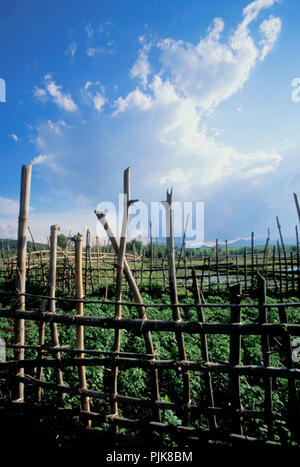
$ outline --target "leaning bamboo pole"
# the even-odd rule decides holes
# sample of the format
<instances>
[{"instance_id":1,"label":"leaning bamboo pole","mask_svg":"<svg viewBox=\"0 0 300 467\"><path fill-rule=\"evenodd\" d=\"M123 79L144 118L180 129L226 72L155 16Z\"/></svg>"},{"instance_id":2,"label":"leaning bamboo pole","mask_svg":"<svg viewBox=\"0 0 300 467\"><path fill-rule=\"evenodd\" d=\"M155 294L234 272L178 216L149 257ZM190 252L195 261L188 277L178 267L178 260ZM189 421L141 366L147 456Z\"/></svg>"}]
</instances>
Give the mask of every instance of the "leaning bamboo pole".
<instances>
[{"instance_id":1,"label":"leaning bamboo pole","mask_svg":"<svg viewBox=\"0 0 300 467\"><path fill-rule=\"evenodd\" d=\"M167 228L166 236L167 256L168 262L169 284L171 302L173 306L173 321L181 321L180 310L178 304L178 300L176 276L174 249L174 231L173 208L173 189L171 192L167 191L166 200L163 204L165 208L166 216L166 230ZM191 405L190 384L190 376L189 371L185 369L182 373L183 388L184 406L188 409ZM187 361L183 332L178 332L176 336L179 354L179 359L183 361ZM184 411L184 424L188 427L190 418L188 411Z\"/></svg>"},{"instance_id":2,"label":"leaning bamboo pole","mask_svg":"<svg viewBox=\"0 0 300 467\"><path fill-rule=\"evenodd\" d=\"M137 304L143 304L143 301L141 295L131 271L125 256L124 261L124 273L134 299ZM118 256L119 250L119 243L109 225L107 221L105 213L103 212L94 211L98 219L102 225L108 236L111 242L113 249ZM151 386L150 388L151 392L152 400L158 401L160 399L159 392L158 374L156 369L152 368L150 374L151 382ZM154 351L151 334L149 331L143 331L144 339L145 341L146 353L154 355ZM147 315L145 307L141 306L142 307L138 307L139 316L145 323L147 320ZM161 416L159 408L155 408L155 412L154 417L159 421L161 420Z\"/></svg>"},{"instance_id":3,"label":"leaning bamboo pole","mask_svg":"<svg viewBox=\"0 0 300 467\"><path fill-rule=\"evenodd\" d=\"M22 165L21 186L20 199L18 231L17 258L17 266L16 291L18 295L17 308L18 311L25 311L25 296L21 294L25 294L26 268L26 263L27 243L26 234L28 223L29 208L32 165ZM25 330L24 319L15 320L14 340L15 344L23 346L25 342ZM24 384L21 382L17 382L14 393L14 402L24 402ZM15 359L19 360L24 360L24 348L21 347L15 350ZM24 368L20 368L16 373L16 376L24 377Z\"/></svg>"}]
</instances>

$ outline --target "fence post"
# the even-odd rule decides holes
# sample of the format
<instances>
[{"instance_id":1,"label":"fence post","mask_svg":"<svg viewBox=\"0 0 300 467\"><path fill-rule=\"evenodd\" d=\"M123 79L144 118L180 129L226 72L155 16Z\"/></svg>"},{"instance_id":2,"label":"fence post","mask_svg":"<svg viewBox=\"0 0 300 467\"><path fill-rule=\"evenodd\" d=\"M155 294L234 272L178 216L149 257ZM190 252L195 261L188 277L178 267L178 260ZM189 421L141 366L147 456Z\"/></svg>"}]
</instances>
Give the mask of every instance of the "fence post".
<instances>
[{"instance_id":1,"label":"fence post","mask_svg":"<svg viewBox=\"0 0 300 467\"><path fill-rule=\"evenodd\" d=\"M27 243L26 234L28 223L28 219L30 199L31 173L32 171L32 164L22 166L21 185L18 230L17 258L16 279L16 292L18 296L17 305L17 311L25 311L25 296L20 294L25 294L26 272L26 265ZM15 343L20 346L24 346L25 340L25 330L24 319L15 319L14 339ZM24 384L21 382L17 382L14 391L14 402L24 402ZM20 361L23 360L25 355L24 348L20 347L15 350L15 359ZM24 377L24 368L20 368L16 373L16 376Z\"/></svg>"},{"instance_id":2,"label":"fence post","mask_svg":"<svg viewBox=\"0 0 300 467\"><path fill-rule=\"evenodd\" d=\"M192 268L193 290L194 298L197 311L198 322L202 323L205 321L204 314L201 304L205 303L203 295L199 290L197 278L194 268ZM208 406L214 407L214 401L212 385L211 376L210 372L204 372L203 376L206 388ZM209 356L208 351L207 338L205 334L200 335L201 343L201 351L202 359L204 363L209 363ZM217 429L216 415L213 415L209 417L210 424L212 429Z\"/></svg>"},{"instance_id":3,"label":"fence post","mask_svg":"<svg viewBox=\"0 0 300 467\"><path fill-rule=\"evenodd\" d=\"M263 324L268 322L267 311L265 306L266 298L266 282L259 272L257 275L258 293L259 315L259 324ZM272 378L268 376L264 376L265 400L265 408L266 416L268 427L269 436L272 437ZM270 366L270 349L269 336L265 334L261 336L261 341L263 360L263 364L266 368Z\"/></svg>"},{"instance_id":4,"label":"fence post","mask_svg":"<svg viewBox=\"0 0 300 467\"><path fill-rule=\"evenodd\" d=\"M81 300L83 299L83 285L82 262L82 249L83 239L82 235L78 234L78 235L74 237L75 245L75 283L76 299ZM82 394L81 405L82 410L89 412L90 410L90 402L89 397L85 396L84 393L87 388L86 375L85 368L82 364L82 366L78 366L78 372L79 384L80 390ZM84 358L84 326L78 325L76 328L76 346L77 350L83 351L77 355L77 358L80 359ZM78 301L76 304L76 316L83 316L83 302ZM88 427L92 426L90 419L88 422Z\"/></svg>"},{"instance_id":5,"label":"fence post","mask_svg":"<svg viewBox=\"0 0 300 467\"><path fill-rule=\"evenodd\" d=\"M173 306L173 321L181 321L180 310L178 304L176 274L174 252L174 242L173 209L173 191L171 190L170 194L167 190L167 199L163 203L166 213L166 241L168 265L169 286L171 302ZM182 372L183 390L184 404L186 408L190 407L191 402L190 397L190 378L189 371L183 367ZM186 361L186 353L184 339L184 334L181 332L176 332L176 338L178 347L179 357L180 361ZM190 418L189 416L189 412L184 411L183 423L188 426Z\"/></svg>"},{"instance_id":6,"label":"fence post","mask_svg":"<svg viewBox=\"0 0 300 467\"><path fill-rule=\"evenodd\" d=\"M242 288L241 284L236 284L230 288L230 303L237 305L231 308L231 323L241 323L241 306L240 306L242 298ZM241 334L230 335L230 352L229 361L230 365L235 366L241 364ZM233 373L231 376L230 380L232 403L232 407L233 411L241 411L240 392L240 376ZM233 425L234 433L242 435L243 433L241 418L239 415L234 415L233 420Z\"/></svg>"},{"instance_id":7,"label":"fence post","mask_svg":"<svg viewBox=\"0 0 300 467\"><path fill-rule=\"evenodd\" d=\"M59 229L59 225L52 225L50 235L50 252L49 275L49 293L50 297L49 306L49 310L52 314L56 312L56 304L55 300L56 292L56 283L57 261L57 233ZM50 322L50 329L51 333L52 347L57 348L60 346L58 332L56 323ZM60 368L55 368L56 380L58 385L63 385L63 381L62 372ZM64 404L64 393L60 393L60 402L63 407ZM60 352L54 351L54 355L57 360L60 360Z\"/></svg>"}]
</instances>

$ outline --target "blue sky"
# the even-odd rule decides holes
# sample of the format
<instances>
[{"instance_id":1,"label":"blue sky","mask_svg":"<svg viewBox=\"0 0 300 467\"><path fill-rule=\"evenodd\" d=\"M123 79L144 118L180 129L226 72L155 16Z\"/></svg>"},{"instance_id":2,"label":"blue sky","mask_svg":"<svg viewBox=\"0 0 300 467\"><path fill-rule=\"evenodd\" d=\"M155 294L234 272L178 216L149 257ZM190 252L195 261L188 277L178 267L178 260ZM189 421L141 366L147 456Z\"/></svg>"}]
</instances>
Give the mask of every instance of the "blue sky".
<instances>
[{"instance_id":1,"label":"blue sky","mask_svg":"<svg viewBox=\"0 0 300 467\"><path fill-rule=\"evenodd\" d=\"M6 102L0 103L0 152L1 156L0 191L0 237L16 237L21 164L33 162L30 225L38 241L47 238L51 224L58 223L63 231L84 231L88 225L95 234L96 221L93 211L102 200L116 202L122 185L122 170L131 166L132 196L147 202L164 200L166 189L173 186L175 199L182 201L203 201L205 205L205 241L246 238L254 231L257 238L264 238L269 226L273 240L277 237L275 215L279 216L286 239L292 236L297 219L292 194L300 191L299 131L300 103L292 101L292 81L300 76L299 44L300 34L299 27L300 5L297 0L227 0L188 0L58 1L2 1L0 21L1 61L0 76L6 83Z\"/></svg>"}]
</instances>

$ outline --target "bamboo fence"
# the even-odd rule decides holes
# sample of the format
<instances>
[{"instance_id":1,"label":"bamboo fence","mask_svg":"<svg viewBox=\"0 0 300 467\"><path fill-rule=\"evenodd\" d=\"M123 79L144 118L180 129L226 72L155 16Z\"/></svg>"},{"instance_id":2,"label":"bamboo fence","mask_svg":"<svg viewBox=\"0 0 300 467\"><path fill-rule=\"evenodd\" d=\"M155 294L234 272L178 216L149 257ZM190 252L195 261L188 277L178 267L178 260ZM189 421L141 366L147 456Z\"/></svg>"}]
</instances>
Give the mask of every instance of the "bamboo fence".
<instances>
[{"instance_id":1,"label":"bamboo fence","mask_svg":"<svg viewBox=\"0 0 300 467\"><path fill-rule=\"evenodd\" d=\"M129 169L124 172L124 217L120 243L111 230L104 213L94 212L105 229L114 250L113 254L101 253L98 241L96 251L91 251L89 235L83 252L83 237L79 234L73 238L74 251L63 252L57 248L57 225L51 226L49 252L32 252L26 255L26 234L28 218L31 166L23 166L22 177L17 261L11 257L5 265L11 276L16 278L16 306L12 308L0 308L0 319L8 318L15 326L14 337L5 347L14 350L14 357L0 364L0 381L13 390L12 404L6 399L0 399L0 406L41 416L47 413L60 413L74 421L79 420L88 432L108 422L112 427L111 436L116 439L121 436L120 427L135 433L132 439L144 433L167 434L180 443L199 441L230 444L240 442L278 446L282 443L273 436L275 423L285 421L295 443L300 443L300 416L297 383L300 379L300 369L292 358L292 339L300 336L300 324L288 323L287 307L299 313L300 302L267 303L267 286L274 271L275 254L270 258L265 251L261 262L254 259L254 233L252 237L250 271L245 261L239 265L230 261L227 247L225 262L221 263L218 253L214 265L206 257L198 267L192 260L189 265L183 248L175 266L172 211L173 194L168 192L165 204L168 230L167 256L160 262L155 262L152 255L147 267L146 258L126 255L126 235L131 201ZM157 270L162 271L163 283L168 282L171 304L144 303L140 291L147 268L152 281ZM149 382L149 397L136 397L119 393L119 371L125 371L133 368L144 370ZM230 292L229 303L206 303L204 296L204 273L206 266L210 274L215 269L217 284L225 270L225 284ZM251 379L261 379L264 390L263 405L258 409L244 407L241 401L241 377ZM160 397L162 371L176 371L182 377L182 391L179 400L173 402ZM167 360L160 358L153 343L153 334L158 333L174 333L177 347L177 358ZM85 331L88 327L114 332L113 348L102 350L85 345ZM106 261L112 263L110 280L115 282L115 299L90 299L85 295L90 288L95 293L97 283L108 274L104 267ZM260 336L262 364L243 364L242 343L243 336ZM229 361L211 361L208 337L220 335L229 336ZM283 254L284 271L279 267L281 293L289 289L290 277L292 290L299 292L296 272L287 275L288 264L299 265L298 248L296 256ZM123 329L144 341L145 353L121 351L120 334ZM43 280L47 285L45 293L33 294L26 292L25 281L38 266ZM87 371L91 367L103 367L112 374L111 385L96 388ZM229 386L226 405L215 400L214 378L216 374L228 377ZM287 381L286 405L280 413L273 408L274 391L278 380ZM192 403L191 386L195 374L200 374L204 385L205 398L203 404ZM90 303L115 306L113 316L85 316L85 306ZM261 420L268 426L265 438L248 436L247 427L250 420ZM187 335L198 336L201 359L188 358L185 341ZM206 319L206 310L219 308L230 310L230 319L226 322L211 322ZM74 348L60 344L59 331L62 327L76 329L76 344ZM182 279L179 275L182 252L185 292L189 292L194 299L192 303L180 303L177 289ZM284 364L276 366L271 365L272 344L274 340L280 343ZM26 344L27 322L36 323L39 329L38 343ZM150 308L173 310L170 319L149 319ZM59 280L67 291L74 276L75 294L61 297L55 296ZM244 310L250 306L257 310L257 320L243 322ZM162 414L171 410L180 420L179 426L166 422ZM65 384L65 372L74 369L77 374L77 384ZM66 408L65 400L67 396L78 396L78 409ZM57 395L57 401L51 405L44 402L44 394L50 391ZM71 312L57 312L56 303L66 303L75 309ZM27 309L25 300L34 298L40 302L38 309ZM243 288L257 293L258 303L249 302L249 295L243 295ZM125 283L134 301L121 301ZM182 311L190 309L196 320L182 320ZM53 381L46 380L45 373L47 369L53 369L55 376ZM131 318L123 317L121 309L126 306L131 310ZM269 322L270 312L276 310L278 318L276 322ZM123 407L132 409L133 416L122 416ZM100 403L101 410L94 411L91 400ZM45 336L49 326L51 341L47 344ZM236 280L234 284L229 280L233 269ZM141 269L132 268L139 259ZM25 357L30 350L31 358ZM145 418L146 408L150 414ZM61 275L59 267L65 272Z\"/></svg>"}]
</instances>

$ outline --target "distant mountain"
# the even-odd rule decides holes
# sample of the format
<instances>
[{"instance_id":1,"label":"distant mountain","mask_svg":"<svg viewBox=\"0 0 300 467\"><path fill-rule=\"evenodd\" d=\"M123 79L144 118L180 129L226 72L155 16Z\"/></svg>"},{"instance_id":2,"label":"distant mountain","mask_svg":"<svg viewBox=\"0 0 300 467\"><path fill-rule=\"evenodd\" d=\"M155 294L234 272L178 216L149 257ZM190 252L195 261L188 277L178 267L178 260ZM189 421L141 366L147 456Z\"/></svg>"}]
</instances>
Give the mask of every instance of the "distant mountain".
<instances>
[{"instance_id":1,"label":"distant mountain","mask_svg":"<svg viewBox=\"0 0 300 467\"><path fill-rule=\"evenodd\" d=\"M8 251L8 244L9 246L10 251L16 250L17 248L17 240L15 239L0 239L0 246L1 250L3 247L5 251ZM48 249L48 244L36 243L37 248L40 249ZM32 248L34 251L34 246L32 242L28 241L27 244L27 248L33 247Z\"/></svg>"}]
</instances>

